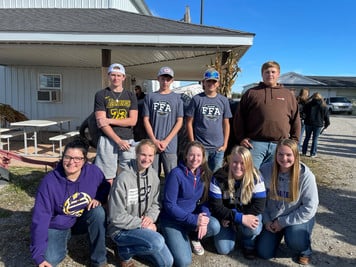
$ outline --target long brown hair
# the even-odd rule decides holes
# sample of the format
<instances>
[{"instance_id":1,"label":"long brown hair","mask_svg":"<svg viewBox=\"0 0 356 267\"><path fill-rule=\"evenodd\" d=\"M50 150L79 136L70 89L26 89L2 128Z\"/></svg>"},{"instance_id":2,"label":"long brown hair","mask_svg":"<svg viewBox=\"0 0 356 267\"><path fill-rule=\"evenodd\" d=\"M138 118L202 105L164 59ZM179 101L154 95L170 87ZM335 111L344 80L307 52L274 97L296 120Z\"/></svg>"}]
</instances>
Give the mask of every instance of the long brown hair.
<instances>
[{"instance_id":1,"label":"long brown hair","mask_svg":"<svg viewBox=\"0 0 356 267\"><path fill-rule=\"evenodd\" d=\"M312 95L312 99L318 100L321 101L321 105L325 107L327 106L327 105L322 96L319 92L317 92Z\"/></svg>"},{"instance_id":2,"label":"long brown hair","mask_svg":"<svg viewBox=\"0 0 356 267\"><path fill-rule=\"evenodd\" d=\"M299 186L300 164L300 158L298 148L298 144L295 140L287 139L281 139L278 143L276 150L274 159L274 163L271 180L270 193L270 198L277 200L284 200L288 202L293 202L297 200L299 196ZM289 173L290 180L289 189L289 197L285 198L278 195L278 178L280 170L280 167L277 161L278 149L283 146L287 146L291 149L294 156L294 163Z\"/></svg>"},{"instance_id":3,"label":"long brown hair","mask_svg":"<svg viewBox=\"0 0 356 267\"><path fill-rule=\"evenodd\" d=\"M308 88L305 88L301 89L298 96L297 95L297 99L298 103L300 103L304 104L308 102L309 95L309 91Z\"/></svg>"},{"instance_id":4,"label":"long brown hair","mask_svg":"<svg viewBox=\"0 0 356 267\"><path fill-rule=\"evenodd\" d=\"M200 179L203 181L204 187L204 192L201 201L204 202L207 200L208 196L209 188L212 175L212 173L208 165L206 153L204 146L199 142L197 141L192 141L187 144L187 145L185 149L184 156L184 160L185 166L187 163L187 156L189 151L192 147L196 147L200 149L202 152L203 157L202 162L200 166L201 171L201 175Z\"/></svg>"},{"instance_id":5,"label":"long brown hair","mask_svg":"<svg viewBox=\"0 0 356 267\"><path fill-rule=\"evenodd\" d=\"M258 180L260 176L258 170L254 166L252 156L250 152L247 148L240 146L235 146L232 150L228 158L229 165L228 180L228 190L230 198L234 198L235 192L235 179L232 173L231 163L232 165L232 159L234 155L240 155L242 159L244 168L244 174L241 181L242 186L241 187L241 193L240 200L241 198L241 203L245 205L249 203L251 200L255 184L255 179Z\"/></svg>"}]
</instances>

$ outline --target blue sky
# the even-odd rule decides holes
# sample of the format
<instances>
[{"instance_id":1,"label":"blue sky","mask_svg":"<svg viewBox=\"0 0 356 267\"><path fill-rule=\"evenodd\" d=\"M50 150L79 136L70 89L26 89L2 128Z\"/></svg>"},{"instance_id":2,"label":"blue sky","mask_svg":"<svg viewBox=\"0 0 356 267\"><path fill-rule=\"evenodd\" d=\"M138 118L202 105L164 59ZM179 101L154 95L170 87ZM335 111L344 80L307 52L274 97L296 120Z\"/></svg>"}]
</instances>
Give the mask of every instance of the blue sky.
<instances>
[{"instance_id":1,"label":"blue sky","mask_svg":"<svg viewBox=\"0 0 356 267\"><path fill-rule=\"evenodd\" d=\"M356 76L356 0L325 0L274 0L270 1L256 0L204 0L203 25L213 26L255 33L254 44L247 52L239 62L239 67L243 70L239 74L232 91L240 92L245 84L261 81L260 68L263 63L273 59L281 64L281 74L293 71L303 75L338 76ZM146 0L146 4L154 15L159 17L176 20L183 19L186 5L190 7L192 23L200 24L200 10L201 0Z\"/></svg>"}]
</instances>

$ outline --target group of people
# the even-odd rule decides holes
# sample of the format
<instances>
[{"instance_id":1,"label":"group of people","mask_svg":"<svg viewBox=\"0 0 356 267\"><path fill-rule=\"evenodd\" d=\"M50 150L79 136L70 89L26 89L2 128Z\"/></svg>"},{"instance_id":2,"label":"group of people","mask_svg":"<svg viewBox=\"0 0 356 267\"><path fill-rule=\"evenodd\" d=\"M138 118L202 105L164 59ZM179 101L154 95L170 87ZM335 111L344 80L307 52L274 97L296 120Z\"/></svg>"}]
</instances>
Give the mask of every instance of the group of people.
<instances>
[{"instance_id":1,"label":"group of people","mask_svg":"<svg viewBox=\"0 0 356 267\"><path fill-rule=\"evenodd\" d=\"M158 71L159 90L144 96L143 122L148 138L135 143L132 130L137 121L137 99L135 94L121 87L125 78L125 68L120 64L112 64L108 71L110 86L98 92L95 97L95 115L102 134L99 138L95 162L91 164L87 162L88 144L83 140L76 140L66 145L62 158L56 169L48 173L41 182L36 196L31 229L31 250L33 259L38 266L45 267L55 266L65 258L70 233L88 232L91 266L103 266L107 265L105 239L106 234L115 242L121 266L134 266L133 256L150 261L155 266L189 266L192 262L192 252L198 255L204 255L203 239L211 236L218 254L229 254L241 236L243 254L248 260L258 256L265 259L275 257L282 238L297 255L297 262L308 265L311 254L311 234L318 202L318 196L315 177L306 165L300 162L298 144L301 127L297 101L290 92L277 82L280 72L279 64L273 61L264 63L261 70L263 81L257 87L249 89L243 96L234 118L233 128L236 136L236 145L224 159L230 132L229 120L232 116L228 100L218 93L220 74L214 69L207 69L203 77L204 92L193 97L185 112L180 97L169 89L174 77L173 69L164 66ZM183 124L184 117L186 121L188 143L181 159L177 155L177 134ZM162 165L165 183L162 189L160 179Z\"/></svg>"},{"instance_id":2,"label":"group of people","mask_svg":"<svg viewBox=\"0 0 356 267\"><path fill-rule=\"evenodd\" d=\"M308 146L311 136L312 140L310 151L310 157L316 157L317 153L318 139L323 129L325 130L330 124L329 113L327 106L321 94L317 92L315 93L309 98L309 91L307 88L303 88L297 97L299 108L301 123L301 131L299 143L299 149L302 155L307 156ZM303 142L303 135L305 131L305 137Z\"/></svg>"}]
</instances>

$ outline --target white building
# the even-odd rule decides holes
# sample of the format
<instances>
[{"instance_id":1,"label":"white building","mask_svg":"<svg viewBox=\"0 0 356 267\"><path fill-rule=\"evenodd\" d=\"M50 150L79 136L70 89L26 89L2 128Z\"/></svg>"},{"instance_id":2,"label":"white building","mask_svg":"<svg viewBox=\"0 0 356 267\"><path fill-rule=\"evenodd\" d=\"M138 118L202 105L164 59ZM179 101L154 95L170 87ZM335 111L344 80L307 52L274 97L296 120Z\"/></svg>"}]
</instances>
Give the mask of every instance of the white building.
<instances>
[{"instance_id":1,"label":"white building","mask_svg":"<svg viewBox=\"0 0 356 267\"><path fill-rule=\"evenodd\" d=\"M171 66L175 72L175 80L199 81L207 65L214 60L217 54L235 51L242 57L253 43L254 34L240 31L199 25L153 17L145 2L140 0L9 0L0 2L0 66L0 103L8 104L32 119L38 119L57 116L68 116L76 118L71 124L74 129L92 112L95 93L106 85L107 67L114 62L120 62L125 66L127 75L125 88L132 89L135 84L140 84L148 91L152 90L150 80L155 80L157 72L161 66Z\"/></svg>"}]
</instances>

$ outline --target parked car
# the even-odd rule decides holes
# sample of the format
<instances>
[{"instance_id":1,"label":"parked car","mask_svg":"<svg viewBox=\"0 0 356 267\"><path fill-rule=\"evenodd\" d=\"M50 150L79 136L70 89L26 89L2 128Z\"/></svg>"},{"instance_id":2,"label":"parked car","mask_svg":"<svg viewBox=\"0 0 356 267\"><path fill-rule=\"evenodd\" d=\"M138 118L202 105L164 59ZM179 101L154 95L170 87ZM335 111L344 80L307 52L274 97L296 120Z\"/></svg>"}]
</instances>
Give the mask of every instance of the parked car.
<instances>
[{"instance_id":1,"label":"parked car","mask_svg":"<svg viewBox=\"0 0 356 267\"><path fill-rule=\"evenodd\" d=\"M346 98L347 97L338 96L336 97L331 97L325 98L325 101L328 107L329 112L332 113L338 113L345 112L349 114L352 114L352 111L353 109L351 101Z\"/></svg>"}]
</instances>

